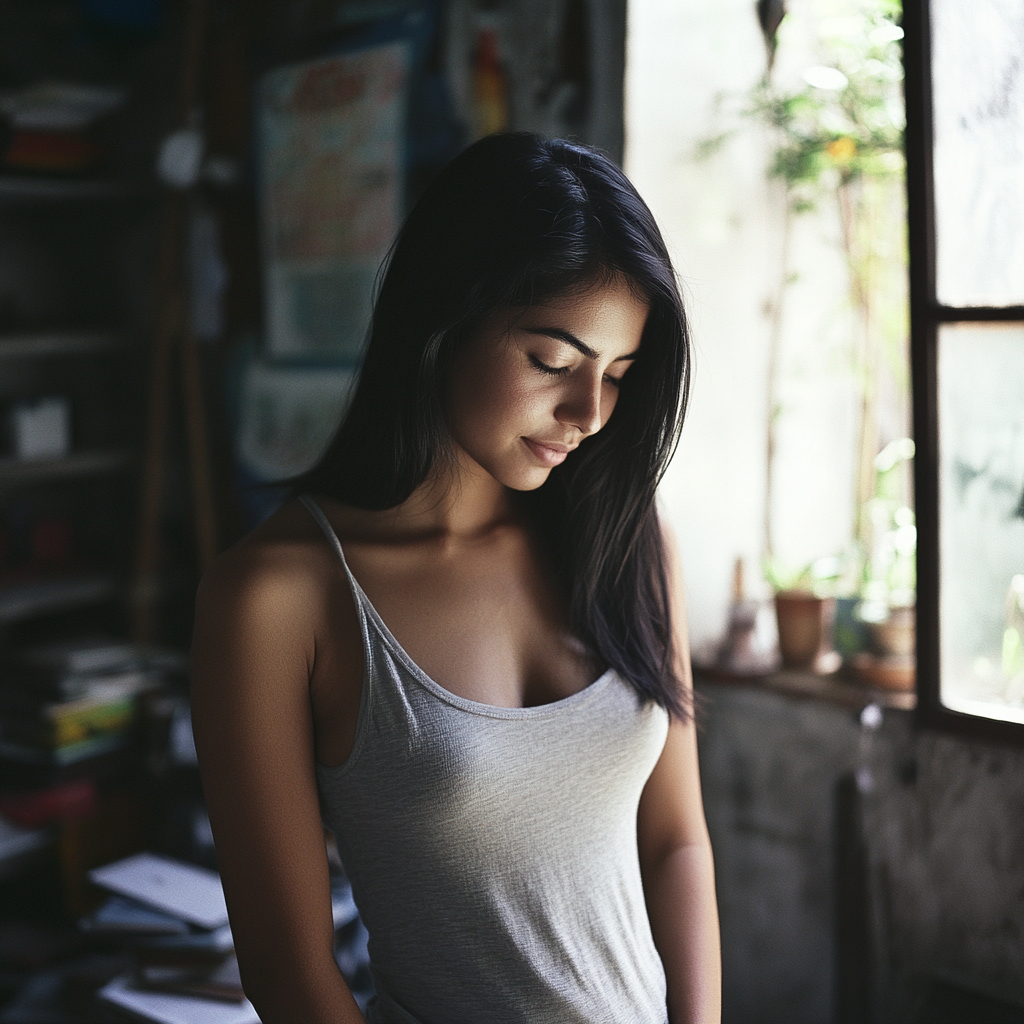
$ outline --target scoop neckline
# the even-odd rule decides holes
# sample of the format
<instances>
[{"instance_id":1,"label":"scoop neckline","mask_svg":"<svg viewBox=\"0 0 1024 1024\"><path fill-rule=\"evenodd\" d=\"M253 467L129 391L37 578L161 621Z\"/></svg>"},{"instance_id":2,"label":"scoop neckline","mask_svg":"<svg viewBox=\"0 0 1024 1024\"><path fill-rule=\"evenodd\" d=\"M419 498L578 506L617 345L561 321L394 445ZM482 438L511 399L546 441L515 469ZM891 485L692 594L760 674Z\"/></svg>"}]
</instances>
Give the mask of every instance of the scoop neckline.
<instances>
[{"instance_id":1,"label":"scoop neckline","mask_svg":"<svg viewBox=\"0 0 1024 1024\"><path fill-rule=\"evenodd\" d=\"M555 701L528 707L506 707L479 702L459 696L435 681L414 661L386 624L350 568L342 545L333 526L315 497L310 493L299 498L325 531L335 547L355 600L363 611L360 624L365 659L363 698L367 698L372 688L366 685L371 681L370 650L363 623L368 618L385 644L422 687L442 701L462 711L487 717L507 719L538 718L560 713L563 709L577 705L599 693L617 673L610 665L601 675L578 691ZM363 717L365 699L362 699L356 733L357 746Z\"/></svg>"},{"instance_id":2,"label":"scoop neckline","mask_svg":"<svg viewBox=\"0 0 1024 1024\"><path fill-rule=\"evenodd\" d=\"M349 577L369 618L382 640L418 683L439 699L462 711L487 717L506 719L538 718L558 714L564 709L574 707L603 689L615 674L614 667L609 667L593 681L574 693L554 701L526 707L508 707L480 702L457 695L437 682L418 665L394 636L345 562Z\"/></svg>"}]
</instances>

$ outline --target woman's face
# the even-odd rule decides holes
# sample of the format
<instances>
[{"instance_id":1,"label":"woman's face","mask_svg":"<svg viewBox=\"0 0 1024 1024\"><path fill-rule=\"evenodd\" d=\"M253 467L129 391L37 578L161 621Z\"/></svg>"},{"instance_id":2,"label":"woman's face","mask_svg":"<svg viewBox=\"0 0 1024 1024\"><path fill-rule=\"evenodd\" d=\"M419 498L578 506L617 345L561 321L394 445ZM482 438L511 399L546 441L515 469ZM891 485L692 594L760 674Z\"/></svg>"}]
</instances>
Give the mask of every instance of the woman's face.
<instances>
[{"instance_id":1,"label":"woman's face","mask_svg":"<svg viewBox=\"0 0 1024 1024\"><path fill-rule=\"evenodd\" d=\"M606 424L616 404L620 382L637 354L650 306L620 278L537 306L496 315L458 351L446 390L446 418L460 458L466 456L504 486L518 490L532 490L542 485L553 467L563 462L570 451Z\"/></svg>"}]
</instances>

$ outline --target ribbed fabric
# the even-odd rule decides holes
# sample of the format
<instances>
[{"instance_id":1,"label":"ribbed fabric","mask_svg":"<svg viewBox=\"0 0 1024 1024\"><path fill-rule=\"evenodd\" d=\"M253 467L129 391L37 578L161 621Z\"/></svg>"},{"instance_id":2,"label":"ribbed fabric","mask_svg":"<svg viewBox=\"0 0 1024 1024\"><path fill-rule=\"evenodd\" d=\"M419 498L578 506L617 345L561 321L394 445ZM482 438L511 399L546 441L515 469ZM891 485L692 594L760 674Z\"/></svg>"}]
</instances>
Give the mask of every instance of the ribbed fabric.
<instances>
[{"instance_id":1,"label":"ribbed fabric","mask_svg":"<svg viewBox=\"0 0 1024 1024\"><path fill-rule=\"evenodd\" d=\"M611 669L579 693L550 704L527 708L496 707L457 697L426 676L395 640L347 567L340 543L316 502L302 499L335 549L350 583L360 621L366 666L354 748L342 766L316 768L322 803L368 933L371 967L377 994L366 1014L371 1024L667 1024L666 983L646 912L637 852L636 819L640 794L664 746L669 721L662 708L646 703Z\"/></svg>"}]
</instances>

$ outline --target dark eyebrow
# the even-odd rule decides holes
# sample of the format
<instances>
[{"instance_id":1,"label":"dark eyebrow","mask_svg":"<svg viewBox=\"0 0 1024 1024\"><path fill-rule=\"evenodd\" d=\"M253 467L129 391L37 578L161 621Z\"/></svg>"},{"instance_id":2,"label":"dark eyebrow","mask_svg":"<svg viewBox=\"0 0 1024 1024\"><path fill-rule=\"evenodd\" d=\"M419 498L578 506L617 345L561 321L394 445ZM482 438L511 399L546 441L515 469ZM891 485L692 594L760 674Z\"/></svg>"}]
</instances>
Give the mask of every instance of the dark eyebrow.
<instances>
[{"instance_id":1,"label":"dark eyebrow","mask_svg":"<svg viewBox=\"0 0 1024 1024\"><path fill-rule=\"evenodd\" d=\"M598 353L571 333L560 328L546 327L537 327L535 328L523 328L527 333L555 338L569 345L574 348L587 358L593 360L598 358ZM637 358L639 350L617 358L613 362L632 360Z\"/></svg>"}]
</instances>

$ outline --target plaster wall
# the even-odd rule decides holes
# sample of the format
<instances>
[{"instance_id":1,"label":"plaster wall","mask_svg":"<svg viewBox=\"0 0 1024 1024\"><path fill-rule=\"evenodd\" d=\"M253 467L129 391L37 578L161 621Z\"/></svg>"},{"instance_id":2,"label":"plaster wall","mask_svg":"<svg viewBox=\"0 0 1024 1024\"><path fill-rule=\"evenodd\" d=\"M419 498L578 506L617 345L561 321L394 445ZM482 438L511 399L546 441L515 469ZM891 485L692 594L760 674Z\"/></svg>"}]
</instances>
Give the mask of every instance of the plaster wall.
<instances>
[{"instance_id":1,"label":"plaster wall","mask_svg":"<svg viewBox=\"0 0 1024 1024\"><path fill-rule=\"evenodd\" d=\"M714 641L724 629L734 559L743 556L755 586L764 549L768 361L772 314L780 300L785 199L781 185L766 178L772 143L765 131L739 113L747 93L765 71L765 50L752 5L748 0L631 0L628 10L625 95L625 169L651 207L665 235L683 286L696 344L692 401L680 448L660 492L664 507L679 536L687 580L692 642L699 647ZM794 220L790 261L792 279L782 299L778 444L771 511L775 549L781 560L797 566L844 548L851 534L856 436L856 385L848 359L854 333L836 210L825 204L816 212ZM798 80L803 68L815 62L806 24L823 7L841 7L840 0L793 0L786 47L780 49L775 76ZM724 132L733 133L716 155L700 161L695 154L700 141Z\"/></svg>"}]
</instances>

